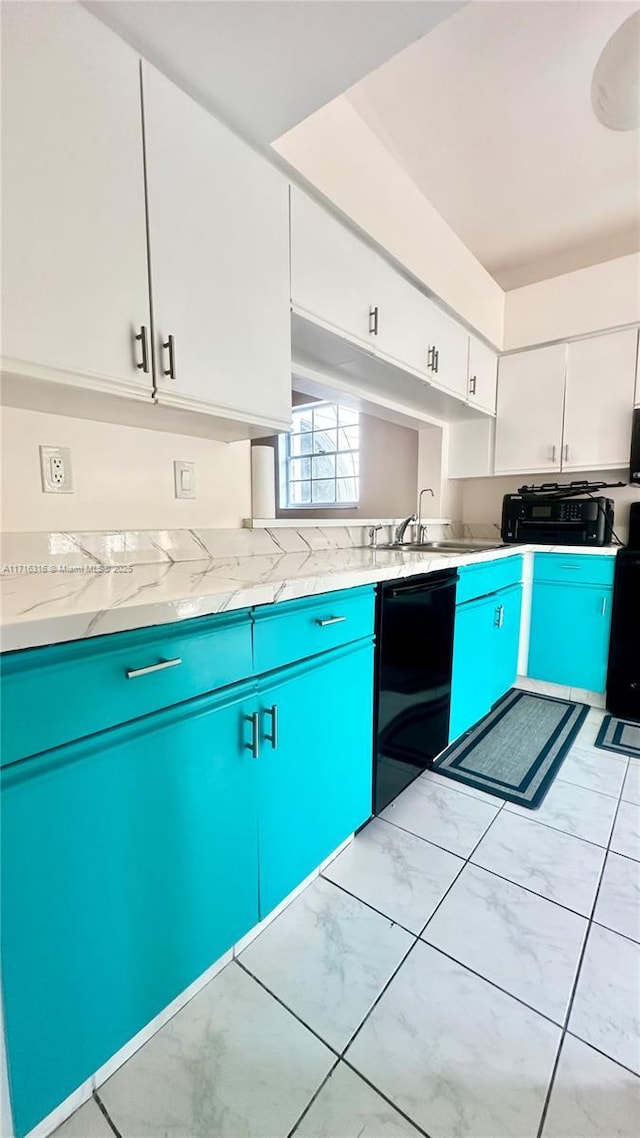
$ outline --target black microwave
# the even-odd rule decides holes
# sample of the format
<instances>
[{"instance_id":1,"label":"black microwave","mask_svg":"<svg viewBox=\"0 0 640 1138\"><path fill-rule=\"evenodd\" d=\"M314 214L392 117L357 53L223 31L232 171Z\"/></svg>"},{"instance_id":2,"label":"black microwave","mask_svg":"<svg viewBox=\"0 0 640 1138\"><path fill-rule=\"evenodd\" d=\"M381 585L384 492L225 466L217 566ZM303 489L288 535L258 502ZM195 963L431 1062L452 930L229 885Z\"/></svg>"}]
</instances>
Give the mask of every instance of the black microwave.
<instances>
[{"instance_id":1,"label":"black microwave","mask_svg":"<svg viewBox=\"0 0 640 1138\"><path fill-rule=\"evenodd\" d=\"M611 543L614 520L613 500L601 496L585 498L570 496L544 500L539 497L516 493L504 495L501 532L503 543L523 543L595 546L602 546Z\"/></svg>"},{"instance_id":2,"label":"black microwave","mask_svg":"<svg viewBox=\"0 0 640 1138\"><path fill-rule=\"evenodd\" d=\"M633 411L630 468L630 483L634 485L640 485L640 406Z\"/></svg>"}]
</instances>

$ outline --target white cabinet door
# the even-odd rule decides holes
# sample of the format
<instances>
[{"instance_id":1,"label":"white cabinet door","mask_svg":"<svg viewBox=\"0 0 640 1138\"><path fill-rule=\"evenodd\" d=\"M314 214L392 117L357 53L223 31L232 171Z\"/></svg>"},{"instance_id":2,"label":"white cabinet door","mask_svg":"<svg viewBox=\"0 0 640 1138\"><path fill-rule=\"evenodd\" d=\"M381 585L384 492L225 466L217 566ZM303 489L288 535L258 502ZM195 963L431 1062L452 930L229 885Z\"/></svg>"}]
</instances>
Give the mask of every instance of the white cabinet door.
<instances>
[{"instance_id":1,"label":"white cabinet door","mask_svg":"<svg viewBox=\"0 0 640 1138\"><path fill-rule=\"evenodd\" d=\"M371 350L376 350L376 319L380 328L381 312L377 297L381 260L376 253L323 208L295 187L291 185L291 301L296 310L364 344Z\"/></svg>"},{"instance_id":2,"label":"white cabinet door","mask_svg":"<svg viewBox=\"0 0 640 1138\"><path fill-rule=\"evenodd\" d=\"M498 358L497 353L475 337L469 336L468 395L469 403L495 414L496 402L497 374L497 366Z\"/></svg>"},{"instance_id":3,"label":"white cabinet door","mask_svg":"<svg viewBox=\"0 0 640 1138\"><path fill-rule=\"evenodd\" d=\"M375 303L378 309L377 326L374 347L376 351L426 377L428 352L428 331L431 303L428 298L406 280L388 264L380 259L375 292Z\"/></svg>"},{"instance_id":4,"label":"white cabinet door","mask_svg":"<svg viewBox=\"0 0 640 1138\"><path fill-rule=\"evenodd\" d=\"M493 456L495 420L487 416L480 418L452 422L448 429L448 458L447 469L448 477L452 479L490 477L493 473Z\"/></svg>"},{"instance_id":5,"label":"white cabinet door","mask_svg":"<svg viewBox=\"0 0 640 1138\"><path fill-rule=\"evenodd\" d=\"M463 398L467 397L468 381L468 362L469 334L463 327L432 303L428 301L429 305L427 340L427 375L440 385Z\"/></svg>"},{"instance_id":6,"label":"white cabinet door","mask_svg":"<svg viewBox=\"0 0 640 1138\"><path fill-rule=\"evenodd\" d=\"M151 399L153 377L139 368L141 343L134 340L142 325L149 327L143 161L138 55L77 3L13 3L2 5L2 215L4 293L2 319L3 366L12 372Z\"/></svg>"},{"instance_id":7,"label":"white cabinet door","mask_svg":"<svg viewBox=\"0 0 640 1138\"><path fill-rule=\"evenodd\" d=\"M158 401L162 404L216 413L260 426L286 428L290 418L291 381L289 286L288 182L277 171L151 66L143 63L143 92L149 216L149 231Z\"/></svg>"},{"instance_id":8,"label":"white cabinet door","mask_svg":"<svg viewBox=\"0 0 640 1138\"><path fill-rule=\"evenodd\" d=\"M628 466L630 452L638 330L628 329L569 343L568 347L562 470L594 470Z\"/></svg>"},{"instance_id":9,"label":"white cabinet door","mask_svg":"<svg viewBox=\"0 0 640 1138\"><path fill-rule=\"evenodd\" d=\"M501 357L498 372L495 459L494 470L495 474L558 472L561 467L561 454L566 344L550 346Z\"/></svg>"}]
</instances>

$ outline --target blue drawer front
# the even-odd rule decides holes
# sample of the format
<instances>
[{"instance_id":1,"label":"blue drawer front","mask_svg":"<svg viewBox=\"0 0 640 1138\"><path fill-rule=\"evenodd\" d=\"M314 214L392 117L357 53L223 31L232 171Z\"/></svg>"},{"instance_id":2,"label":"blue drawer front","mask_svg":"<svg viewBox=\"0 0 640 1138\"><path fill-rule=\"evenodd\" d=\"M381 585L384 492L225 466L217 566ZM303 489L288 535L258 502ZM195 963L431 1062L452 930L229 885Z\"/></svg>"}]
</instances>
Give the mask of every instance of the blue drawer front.
<instances>
[{"instance_id":1,"label":"blue drawer front","mask_svg":"<svg viewBox=\"0 0 640 1138\"><path fill-rule=\"evenodd\" d=\"M257 675L363 638L372 636L374 631L375 596L372 586L325 594L317 597L257 608L254 612L254 667Z\"/></svg>"},{"instance_id":2,"label":"blue drawer front","mask_svg":"<svg viewBox=\"0 0 640 1138\"><path fill-rule=\"evenodd\" d=\"M252 676L251 625L248 610L237 613L203 618L186 622L17 652L0 656L0 676L3 714L1 728L2 765L45 751ZM128 678L127 672L178 659L179 664Z\"/></svg>"},{"instance_id":3,"label":"blue drawer front","mask_svg":"<svg viewBox=\"0 0 640 1138\"><path fill-rule=\"evenodd\" d=\"M510 556L493 561L463 566L459 567L459 579L457 587L456 600L458 605L519 583L522 579L523 559L521 555Z\"/></svg>"},{"instance_id":4,"label":"blue drawer front","mask_svg":"<svg viewBox=\"0 0 640 1138\"><path fill-rule=\"evenodd\" d=\"M554 553L536 553L534 560L534 581L556 582L571 585L576 584L613 585L615 562L615 556Z\"/></svg>"}]
</instances>

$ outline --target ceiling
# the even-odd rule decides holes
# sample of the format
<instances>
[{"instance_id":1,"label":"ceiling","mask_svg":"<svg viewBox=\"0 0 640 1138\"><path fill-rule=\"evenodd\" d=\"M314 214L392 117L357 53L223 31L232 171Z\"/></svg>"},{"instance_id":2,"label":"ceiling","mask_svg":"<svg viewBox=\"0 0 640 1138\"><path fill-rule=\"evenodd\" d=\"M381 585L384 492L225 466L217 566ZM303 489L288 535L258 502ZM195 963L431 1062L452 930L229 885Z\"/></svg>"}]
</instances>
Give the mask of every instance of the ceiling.
<instances>
[{"instance_id":1,"label":"ceiling","mask_svg":"<svg viewBox=\"0 0 640 1138\"><path fill-rule=\"evenodd\" d=\"M461 7L462 0L268 0L87 0L85 7L111 27L192 96L253 143L263 146L274 140Z\"/></svg>"},{"instance_id":2,"label":"ceiling","mask_svg":"<svg viewBox=\"0 0 640 1138\"><path fill-rule=\"evenodd\" d=\"M427 198L502 287L508 289L640 250L640 131L616 132L603 127L592 112L590 94L592 73L601 50L613 32L640 4L615 0L524 0L516 3L475 0L356 84L345 96L407 172Z\"/></svg>"}]
</instances>

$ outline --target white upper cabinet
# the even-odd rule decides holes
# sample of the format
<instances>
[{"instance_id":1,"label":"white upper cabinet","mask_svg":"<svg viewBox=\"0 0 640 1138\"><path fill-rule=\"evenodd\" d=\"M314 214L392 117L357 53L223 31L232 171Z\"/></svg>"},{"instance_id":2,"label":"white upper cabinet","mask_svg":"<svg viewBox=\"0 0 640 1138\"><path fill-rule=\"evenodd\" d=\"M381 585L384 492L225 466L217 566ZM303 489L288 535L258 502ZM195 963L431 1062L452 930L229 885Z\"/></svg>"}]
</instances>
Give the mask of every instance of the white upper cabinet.
<instances>
[{"instance_id":1,"label":"white upper cabinet","mask_svg":"<svg viewBox=\"0 0 640 1138\"><path fill-rule=\"evenodd\" d=\"M628 329L568 343L562 470L609 469L629 465L638 334L636 329Z\"/></svg>"},{"instance_id":2,"label":"white upper cabinet","mask_svg":"<svg viewBox=\"0 0 640 1138\"><path fill-rule=\"evenodd\" d=\"M559 472L561 468L563 408L566 353L566 344L545 347L502 357L499 361L494 473L498 474Z\"/></svg>"},{"instance_id":3,"label":"white upper cabinet","mask_svg":"<svg viewBox=\"0 0 640 1138\"><path fill-rule=\"evenodd\" d=\"M432 306L429 299L380 258L376 282L374 315L376 331L374 349L423 376L427 377L428 341L428 326Z\"/></svg>"},{"instance_id":4,"label":"white upper cabinet","mask_svg":"<svg viewBox=\"0 0 640 1138\"><path fill-rule=\"evenodd\" d=\"M140 108L139 60L133 51L77 3L12 3L2 5L2 197L3 263L2 364L6 371L150 400L152 396L142 136ZM140 334L146 327L148 371L144 372Z\"/></svg>"},{"instance_id":5,"label":"white upper cabinet","mask_svg":"<svg viewBox=\"0 0 640 1138\"><path fill-rule=\"evenodd\" d=\"M156 366L158 403L198 411L210 411L274 429L286 429L290 421L291 377L289 291L289 217L288 184L281 174L146 62L142 71Z\"/></svg>"},{"instance_id":6,"label":"white upper cabinet","mask_svg":"<svg viewBox=\"0 0 640 1138\"><path fill-rule=\"evenodd\" d=\"M330 214L296 187L291 185L291 301L295 310L375 350L376 319L380 325L380 307L376 297L380 259L376 253Z\"/></svg>"},{"instance_id":7,"label":"white upper cabinet","mask_svg":"<svg viewBox=\"0 0 640 1138\"><path fill-rule=\"evenodd\" d=\"M468 350L469 334L463 327L432 303L428 302L429 307L427 331L427 375L436 382L461 398L466 400L468 388Z\"/></svg>"},{"instance_id":8,"label":"white upper cabinet","mask_svg":"<svg viewBox=\"0 0 640 1138\"><path fill-rule=\"evenodd\" d=\"M469 338L468 391L469 403L495 415L496 403L497 373L498 359L497 353L471 334Z\"/></svg>"}]
</instances>

